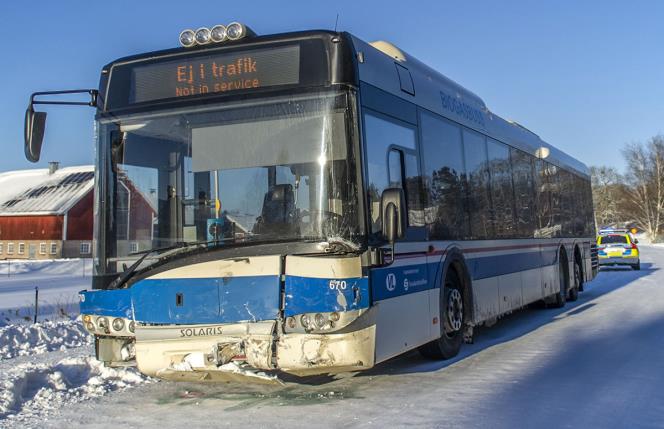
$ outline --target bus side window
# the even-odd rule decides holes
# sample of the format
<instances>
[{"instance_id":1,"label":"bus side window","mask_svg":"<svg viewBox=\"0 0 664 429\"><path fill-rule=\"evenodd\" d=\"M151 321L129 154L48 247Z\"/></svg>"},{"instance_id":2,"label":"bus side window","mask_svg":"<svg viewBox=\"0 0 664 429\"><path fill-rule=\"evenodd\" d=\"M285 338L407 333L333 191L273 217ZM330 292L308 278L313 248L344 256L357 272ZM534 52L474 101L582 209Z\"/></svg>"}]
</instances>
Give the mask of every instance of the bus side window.
<instances>
[{"instance_id":1,"label":"bus side window","mask_svg":"<svg viewBox=\"0 0 664 429\"><path fill-rule=\"evenodd\" d=\"M536 228L536 213L535 204L536 196L534 167L533 163L534 159L528 154L518 149L510 148L510 154L512 169L516 209L515 218L517 225L517 233L519 238L533 238Z\"/></svg>"},{"instance_id":2,"label":"bus side window","mask_svg":"<svg viewBox=\"0 0 664 429\"><path fill-rule=\"evenodd\" d=\"M490 179L488 167L488 159L486 141L485 137L477 133L464 129L463 132L463 137L465 164L467 175L469 202L468 206L470 214L472 239L485 239L494 237L492 218L492 211L490 191Z\"/></svg>"},{"instance_id":3,"label":"bus side window","mask_svg":"<svg viewBox=\"0 0 664 429\"><path fill-rule=\"evenodd\" d=\"M487 142L491 186L492 216L494 223L494 228L495 238L511 238L516 237L514 221L514 196L512 178L512 172L510 163L509 148L505 144L489 138Z\"/></svg>"},{"instance_id":4,"label":"bus side window","mask_svg":"<svg viewBox=\"0 0 664 429\"><path fill-rule=\"evenodd\" d=\"M470 237L470 223L466 207L467 203L464 159L461 129L458 125L421 110L420 118L422 147L424 170L424 175L429 196L428 208L426 209L429 232L429 238L434 240L463 239Z\"/></svg>"}]
</instances>

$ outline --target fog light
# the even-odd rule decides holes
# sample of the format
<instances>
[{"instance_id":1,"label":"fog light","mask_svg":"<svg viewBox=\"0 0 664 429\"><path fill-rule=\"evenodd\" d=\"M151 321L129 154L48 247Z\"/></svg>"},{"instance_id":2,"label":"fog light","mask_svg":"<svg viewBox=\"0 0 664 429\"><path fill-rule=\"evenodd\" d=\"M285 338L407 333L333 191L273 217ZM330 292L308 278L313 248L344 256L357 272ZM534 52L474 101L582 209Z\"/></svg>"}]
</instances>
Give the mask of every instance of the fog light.
<instances>
[{"instance_id":1,"label":"fog light","mask_svg":"<svg viewBox=\"0 0 664 429\"><path fill-rule=\"evenodd\" d=\"M318 312L315 316L315 322L318 328L320 329L324 328L327 323L327 320L323 314L319 313Z\"/></svg>"},{"instance_id":2,"label":"fog light","mask_svg":"<svg viewBox=\"0 0 664 429\"><path fill-rule=\"evenodd\" d=\"M134 321L130 321L129 325L128 326L129 331L132 333L134 333L135 329L135 323Z\"/></svg>"},{"instance_id":3,"label":"fog light","mask_svg":"<svg viewBox=\"0 0 664 429\"><path fill-rule=\"evenodd\" d=\"M236 22L232 22L226 27L227 37L231 40L238 40L246 35L246 28L243 24Z\"/></svg>"},{"instance_id":4,"label":"fog light","mask_svg":"<svg viewBox=\"0 0 664 429\"><path fill-rule=\"evenodd\" d=\"M112 326L115 331L122 331L124 328L125 323L123 319L121 318L115 318L112 323Z\"/></svg>"},{"instance_id":5,"label":"fog light","mask_svg":"<svg viewBox=\"0 0 664 429\"><path fill-rule=\"evenodd\" d=\"M296 322L295 318L291 317L288 317L287 319L287 323L290 328L295 328L296 324Z\"/></svg>"},{"instance_id":6,"label":"fog light","mask_svg":"<svg viewBox=\"0 0 664 429\"><path fill-rule=\"evenodd\" d=\"M336 312L334 312L330 314L330 320L334 321L335 322L339 320L340 318L340 314Z\"/></svg>"},{"instance_id":7,"label":"fog light","mask_svg":"<svg viewBox=\"0 0 664 429\"><path fill-rule=\"evenodd\" d=\"M215 25L211 30L211 40L215 42L220 42L224 41L227 37L227 31L225 26L223 25Z\"/></svg>"},{"instance_id":8,"label":"fog light","mask_svg":"<svg viewBox=\"0 0 664 429\"><path fill-rule=\"evenodd\" d=\"M91 332L94 333L95 329L95 327L93 323L91 322L87 322L85 325L86 329Z\"/></svg>"},{"instance_id":9,"label":"fog light","mask_svg":"<svg viewBox=\"0 0 664 429\"><path fill-rule=\"evenodd\" d=\"M195 39L195 34L193 30L188 29L181 32L179 38L180 44L184 47L190 47L194 45L196 40Z\"/></svg>"},{"instance_id":10,"label":"fog light","mask_svg":"<svg viewBox=\"0 0 664 429\"><path fill-rule=\"evenodd\" d=\"M200 45L204 45L210 42L211 38L211 33L209 29L204 27L198 29L195 34L196 43Z\"/></svg>"},{"instance_id":11,"label":"fog light","mask_svg":"<svg viewBox=\"0 0 664 429\"><path fill-rule=\"evenodd\" d=\"M311 322L309 315L305 314L303 315L302 315L300 319L301 323L305 329L309 328L311 326L309 326Z\"/></svg>"}]
</instances>

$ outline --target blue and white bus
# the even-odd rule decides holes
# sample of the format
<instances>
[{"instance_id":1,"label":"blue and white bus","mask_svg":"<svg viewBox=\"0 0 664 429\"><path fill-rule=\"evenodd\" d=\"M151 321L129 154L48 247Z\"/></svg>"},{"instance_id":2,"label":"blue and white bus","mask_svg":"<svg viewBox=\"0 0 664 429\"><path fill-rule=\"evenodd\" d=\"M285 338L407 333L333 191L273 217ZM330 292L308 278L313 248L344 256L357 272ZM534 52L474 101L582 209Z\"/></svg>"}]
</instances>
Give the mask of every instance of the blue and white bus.
<instances>
[{"instance_id":1,"label":"blue and white bus","mask_svg":"<svg viewBox=\"0 0 664 429\"><path fill-rule=\"evenodd\" d=\"M167 379L220 380L247 369L303 375L363 370L414 348L435 360L456 356L463 342L471 340L474 328L536 301L559 307L574 299L598 271L590 183L587 166L546 143L523 126L493 114L476 95L387 42L367 43L346 32L311 31L258 37L241 23L181 32L181 47L118 59L102 68L99 89L85 91L96 110L96 159L94 273L91 289L80 292L80 310L86 327L95 337L97 358L111 366L136 365L142 373ZM38 161L46 116L32 107L54 93L34 93L26 115L26 157Z\"/></svg>"}]
</instances>

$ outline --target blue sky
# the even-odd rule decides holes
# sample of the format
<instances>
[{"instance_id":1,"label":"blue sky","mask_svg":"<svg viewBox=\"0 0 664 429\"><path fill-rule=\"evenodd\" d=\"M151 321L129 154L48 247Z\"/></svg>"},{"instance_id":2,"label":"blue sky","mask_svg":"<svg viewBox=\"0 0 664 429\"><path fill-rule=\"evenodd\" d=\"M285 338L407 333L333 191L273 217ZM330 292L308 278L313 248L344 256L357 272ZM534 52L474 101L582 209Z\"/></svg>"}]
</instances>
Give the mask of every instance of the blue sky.
<instances>
[{"instance_id":1,"label":"blue sky","mask_svg":"<svg viewBox=\"0 0 664 429\"><path fill-rule=\"evenodd\" d=\"M117 57L177 46L178 33L183 29L240 20L261 34L320 28L331 29L339 12L339 29L353 33L367 41L388 40L481 96L492 111L506 118L517 120L549 142L590 165L605 164L624 168L620 152L625 143L641 141L664 131L664 58L662 54L664 2L576 1L455 1L405 2L344 0L333 2L299 1L246 1L233 2L163 1L116 1L109 2L75 1L0 2L0 38L3 56L0 66L0 143L3 149L0 158L0 171L35 167L23 157L23 117L29 95L32 91L96 87L101 66ZM65 166L91 163L94 157L92 108L50 108L41 166L50 160L60 160Z\"/></svg>"}]
</instances>

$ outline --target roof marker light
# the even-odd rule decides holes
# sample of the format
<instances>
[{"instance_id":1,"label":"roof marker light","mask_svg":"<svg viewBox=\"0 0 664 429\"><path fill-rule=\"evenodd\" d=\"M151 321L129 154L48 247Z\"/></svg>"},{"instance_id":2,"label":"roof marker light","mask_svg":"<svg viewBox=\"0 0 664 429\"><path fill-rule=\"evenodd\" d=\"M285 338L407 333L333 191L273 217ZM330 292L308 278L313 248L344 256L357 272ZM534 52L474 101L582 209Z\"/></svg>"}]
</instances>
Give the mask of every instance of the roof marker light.
<instances>
[{"instance_id":1,"label":"roof marker light","mask_svg":"<svg viewBox=\"0 0 664 429\"><path fill-rule=\"evenodd\" d=\"M215 25L211 30L211 38L213 42L221 42L227 39L227 31L226 26L222 25Z\"/></svg>"},{"instance_id":2,"label":"roof marker light","mask_svg":"<svg viewBox=\"0 0 664 429\"><path fill-rule=\"evenodd\" d=\"M202 45L209 43L211 40L211 33L209 29L205 27L203 27L196 30L195 36L196 42L197 44Z\"/></svg>"},{"instance_id":3,"label":"roof marker light","mask_svg":"<svg viewBox=\"0 0 664 429\"><path fill-rule=\"evenodd\" d=\"M189 47L193 46L196 42L195 38L195 34L193 30L187 29L180 33L179 39L180 43L183 47Z\"/></svg>"},{"instance_id":4,"label":"roof marker light","mask_svg":"<svg viewBox=\"0 0 664 429\"><path fill-rule=\"evenodd\" d=\"M227 35L228 39L233 40L237 40L245 36L247 32L246 26L238 22L231 22L227 27Z\"/></svg>"}]
</instances>

